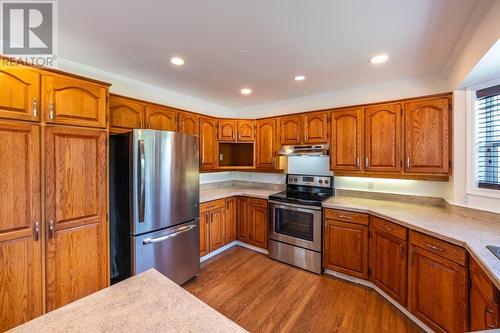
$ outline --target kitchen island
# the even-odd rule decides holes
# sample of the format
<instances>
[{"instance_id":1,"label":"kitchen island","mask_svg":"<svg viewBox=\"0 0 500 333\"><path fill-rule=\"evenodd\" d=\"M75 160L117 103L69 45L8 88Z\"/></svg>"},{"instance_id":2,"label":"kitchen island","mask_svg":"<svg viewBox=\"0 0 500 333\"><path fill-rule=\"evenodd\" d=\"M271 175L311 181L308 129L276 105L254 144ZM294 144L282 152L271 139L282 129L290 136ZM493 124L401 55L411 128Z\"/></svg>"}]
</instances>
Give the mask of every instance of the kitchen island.
<instances>
[{"instance_id":1,"label":"kitchen island","mask_svg":"<svg viewBox=\"0 0 500 333\"><path fill-rule=\"evenodd\" d=\"M62 307L15 328L10 332L104 332L108 333L117 332L247 332L240 327L183 289L155 270L152 269Z\"/></svg>"}]
</instances>

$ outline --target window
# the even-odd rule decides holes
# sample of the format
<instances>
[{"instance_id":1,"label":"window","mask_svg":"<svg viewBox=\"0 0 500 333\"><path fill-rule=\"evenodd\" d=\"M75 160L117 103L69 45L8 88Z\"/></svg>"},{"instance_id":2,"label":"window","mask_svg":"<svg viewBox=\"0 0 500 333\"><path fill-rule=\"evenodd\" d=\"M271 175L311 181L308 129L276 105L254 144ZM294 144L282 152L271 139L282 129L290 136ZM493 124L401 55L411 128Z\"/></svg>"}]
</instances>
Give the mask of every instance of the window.
<instances>
[{"instance_id":1,"label":"window","mask_svg":"<svg viewBox=\"0 0 500 333\"><path fill-rule=\"evenodd\" d=\"M476 176L476 183L478 188L500 190L500 85L475 91L477 98L475 105L476 129Z\"/></svg>"}]
</instances>

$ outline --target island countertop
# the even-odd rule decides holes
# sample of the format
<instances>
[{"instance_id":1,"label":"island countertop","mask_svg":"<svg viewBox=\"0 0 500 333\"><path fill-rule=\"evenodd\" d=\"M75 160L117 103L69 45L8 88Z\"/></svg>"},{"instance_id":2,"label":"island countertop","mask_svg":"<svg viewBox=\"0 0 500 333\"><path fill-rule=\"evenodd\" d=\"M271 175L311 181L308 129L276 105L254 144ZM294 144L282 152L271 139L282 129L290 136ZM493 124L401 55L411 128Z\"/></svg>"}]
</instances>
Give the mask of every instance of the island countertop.
<instances>
[{"instance_id":1,"label":"island countertop","mask_svg":"<svg viewBox=\"0 0 500 333\"><path fill-rule=\"evenodd\" d=\"M104 332L108 333L117 332L247 332L239 326L213 309L155 270L152 269L55 310L15 328L10 332Z\"/></svg>"}]
</instances>

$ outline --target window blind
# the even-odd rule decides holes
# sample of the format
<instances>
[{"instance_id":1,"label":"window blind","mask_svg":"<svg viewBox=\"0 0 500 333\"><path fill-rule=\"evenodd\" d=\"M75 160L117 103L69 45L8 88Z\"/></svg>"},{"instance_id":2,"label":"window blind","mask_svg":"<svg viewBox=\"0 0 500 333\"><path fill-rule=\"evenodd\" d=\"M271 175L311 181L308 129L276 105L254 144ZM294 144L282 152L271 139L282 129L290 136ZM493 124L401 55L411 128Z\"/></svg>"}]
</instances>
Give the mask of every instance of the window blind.
<instances>
[{"instance_id":1,"label":"window blind","mask_svg":"<svg viewBox=\"0 0 500 333\"><path fill-rule=\"evenodd\" d=\"M477 99L475 107L476 115L476 180L479 188L485 188L489 189L500 190L500 85L495 86L476 91Z\"/></svg>"}]
</instances>

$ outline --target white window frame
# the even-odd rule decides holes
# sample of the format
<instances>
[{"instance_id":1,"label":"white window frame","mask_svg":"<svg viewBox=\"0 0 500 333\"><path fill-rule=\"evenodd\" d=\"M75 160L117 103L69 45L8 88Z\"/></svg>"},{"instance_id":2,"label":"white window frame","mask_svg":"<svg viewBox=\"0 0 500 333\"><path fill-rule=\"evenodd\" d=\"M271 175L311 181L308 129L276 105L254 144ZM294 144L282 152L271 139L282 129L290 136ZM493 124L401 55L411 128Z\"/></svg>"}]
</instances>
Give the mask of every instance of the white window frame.
<instances>
[{"instance_id":1,"label":"white window frame","mask_svg":"<svg viewBox=\"0 0 500 333\"><path fill-rule=\"evenodd\" d=\"M477 101L476 92L478 90L486 88L500 84L500 78L495 78L479 83L470 86L466 88L466 110L467 114L466 117L467 134L466 132L467 141L466 154L467 158L466 167L466 193L471 195L494 198L500 198L500 190L496 190L480 188L477 186L476 175L476 157L477 153L476 144L476 133L475 110L475 102Z\"/></svg>"}]
</instances>

